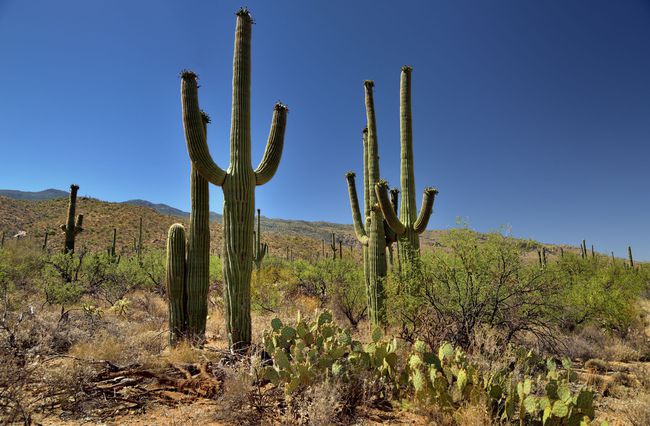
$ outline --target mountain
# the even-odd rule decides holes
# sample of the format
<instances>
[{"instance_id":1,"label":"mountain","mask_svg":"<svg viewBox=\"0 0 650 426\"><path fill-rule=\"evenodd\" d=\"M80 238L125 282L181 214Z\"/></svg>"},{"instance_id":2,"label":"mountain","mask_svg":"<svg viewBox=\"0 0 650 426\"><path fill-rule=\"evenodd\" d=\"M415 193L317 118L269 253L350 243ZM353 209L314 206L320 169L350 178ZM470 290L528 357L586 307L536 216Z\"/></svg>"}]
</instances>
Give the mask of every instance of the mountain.
<instances>
[{"instance_id":1,"label":"mountain","mask_svg":"<svg viewBox=\"0 0 650 426\"><path fill-rule=\"evenodd\" d=\"M37 192L21 191L16 190L0 189L0 196L2 196L18 200L25 200L38 201L49 200L68 197L68 192L55 189L48 189L41 191Z\"/></svg>"},{"instance_id":2,"label":"mountain","mask_svg":"<svg viewBox=\"0 0 650 426\"><path fill-rule=\"evenodd\" d=\"M164 204L158 204L139 199L119 203L103 201L83 196L78 198L77 213L84 214L84 230L80 235L80 244L91 249L104 250L111 240L113 229L117 229L120 252L129 253L138 235L139 219L143 218L144 244L149 248L164 249L168 230L172 223L179 222L188 225L189 213ZM48 247L55 249L62 245L62 234L57 230L65 221L68 203L67 192L52 189L39 192L28 192L4 190L0 193L0 232L12 236L21 231L25 231L28 238L37 243L42 240L46 230L54 236L48 240ZM336 234L336 239L342 241L344 253L360 258L361 250L352 225L326 222L312 222L301 220L267 218L261 216L262 240L268 243L270 252L276 256L302 258L312 258L317 255L330 254L331 233ZM219 254L222 244L222 215L211 212L211 251ZM449 230L427 230L420 236L422 251L429 251L436 247L441 247L441 238ZM535 260L541 243L526 240L518 240L521 247ZM548 254L558 256L560 246L546 244ZM578 251L576 248L563 245L564 250Z\"/></svg>"}]
</instances>

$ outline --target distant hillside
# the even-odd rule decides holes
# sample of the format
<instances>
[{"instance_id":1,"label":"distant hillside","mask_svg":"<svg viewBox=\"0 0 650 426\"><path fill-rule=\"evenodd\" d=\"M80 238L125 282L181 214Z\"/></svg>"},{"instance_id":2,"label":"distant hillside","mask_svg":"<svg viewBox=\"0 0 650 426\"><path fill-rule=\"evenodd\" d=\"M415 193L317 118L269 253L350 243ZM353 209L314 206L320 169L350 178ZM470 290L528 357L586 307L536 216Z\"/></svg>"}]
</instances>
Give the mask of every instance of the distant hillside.
<instances>
[{"instance_id":1,"label":"distant hillside","mask_svg":"<svg viewBox=\"0 0 650 426\"><path fill-rule=\"evenodd\" d=\"M38 201L55 199L68 197L68 192L55 189L48 189L41 191L37 192L21 191L14 190L0 189L0 196L2 196L18 200L27 200Z\"/></svg>"},{"instance_id":2,"label":"distant hillside","mask_svg":"<svg viewBox=\"0 0 650 426\"><path fill-rule=\"evenodd\" d=\"M149 201L140 199L131 200L125 201L122 203L136 206L140 206L152 208L162 214L166 215L184 217L189 217L190 213L170 206L166 204L160 203L153 203ZM210 212L210 221L218 221L220 224L223 216L215 212Z\"/></svg>"},{"instance_id":3,"label":"distant hillside","mask_svg":"<svg viewBox=\"0 0 650 426\"><path fill-rule=\"evenodd\" d=\"M118 229L118 248L124 254L133 250L134 239L138 236L139 219L143 217L144 229L144 243L147 248L164 249L168 229L172 223L179 222L187 224L190 214L164 204L157 204L144 200L131 200L121 203L106 202L87 197L78 197L77 213L84 214L84 230L79 237L79 246L95 250L104 250L111 240L113 227ZM37 244L42 240L46 231L52 233L47 245L53 249L60 248L64 240L59 226L65 222L68 202L66 191L47 190L30 194L19 191L7 191L12 197L0 196L0 233L5 232L8 238L23 230ZM311 222L302 220L272 219L263 216L261 222L263 241L269 244L271 254L284 257L290 252L294 258L311 258L322 254L324 245L326 254L331 255L330 245L332 232L343 242L344 255L361 259L361 248L356 238L352 225L323 222ZM211 212L211 245L213 253L220 253L222 245L221 215ZM450 231L444 230L428 230L421 235L422 250L428 251L441 246L441 237ZM536 259L538 243L520 239L520 246L527 251L531 259ZM559 255L559 246L546 244L549 256ZM53 194L59 193L63 196L46 200L41 199L46 193ZM565 250L578 251L573 247L563 246Z\"/></svg>"}]
</instances>

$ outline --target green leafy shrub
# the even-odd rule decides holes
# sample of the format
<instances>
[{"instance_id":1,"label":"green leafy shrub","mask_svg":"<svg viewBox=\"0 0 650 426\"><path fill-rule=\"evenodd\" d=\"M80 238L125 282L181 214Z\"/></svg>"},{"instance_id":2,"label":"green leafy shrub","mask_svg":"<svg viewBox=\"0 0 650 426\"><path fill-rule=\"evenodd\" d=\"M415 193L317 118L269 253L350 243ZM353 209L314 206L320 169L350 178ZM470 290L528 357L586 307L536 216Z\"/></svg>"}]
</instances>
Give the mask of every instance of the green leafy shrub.
<instances>
[{"instance_id":1,"label":"green leafy shrub","mask_svg":"<svg viewBox=\"0 0 650 426\"><path fill-rule=\"evenodd\" d=\"M557 313L561 308L558 298L549 297L559 292L559 284L551 280L552 276L536 266L525 264L516 242L497 233L481 236L467 229L454 229L443 240L443 244L450 249L423 256L420 262L404 266L401 272L391 275L389 282L389 314L391 322L401 329L400 337L412 342L418 339L424 340L432 347L436 347L446 340L465 349L473 344L476 333L486 327L496 331L502 345L532 334L539 342L552 345L556 335L555 330Z\"/></svg>"}]
</instances>

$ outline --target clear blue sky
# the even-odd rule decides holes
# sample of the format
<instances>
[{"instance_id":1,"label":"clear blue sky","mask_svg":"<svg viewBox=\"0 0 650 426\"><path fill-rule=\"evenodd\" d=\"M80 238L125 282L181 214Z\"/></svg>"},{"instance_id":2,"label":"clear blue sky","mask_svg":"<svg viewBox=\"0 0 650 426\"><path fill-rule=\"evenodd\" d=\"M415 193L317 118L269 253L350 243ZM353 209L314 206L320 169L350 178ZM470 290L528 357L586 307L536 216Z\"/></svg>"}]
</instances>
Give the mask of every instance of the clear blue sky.
<instances>
[{"instance_id":1,"label":"clear blue sky","mask_svg":"<svg viewBox=\"0 0 650 426\"><path fill-rule=\"evenodd\" d=\"M440 190L429 229L449 228L461 217L482 232L510 225L513 235L549 242L577 244L583 237L602 251L622 255L631 243L638 257L650 261L650 3L646 0L470 1L246 1L256 20L253 33L252 122L254 163L261 158L275 101L280 99L290 106L283 159L275 179L257 190L257 201L265 216L351 223L344 173L362 170L361 130L365 122L362 80L374 79L382 176L395 185L399 177L399 75L402 64L412 64L415 168L419 204L423 187L431 184ZM220 165L227 166L230 119L232 52L236 9L243 3L226 1L0 0L0 139L1 147L0 188L39 190L50 187L66 189L72 181L81 185L81 193L112 201L140 198L189 209L189 163L182 132L178 71L189 67L201 75L200 104L214 118L209 130L210 149ZM220 189L211 186L211 209L220 212L222 200Z\"/></svg>"}]
</instances>

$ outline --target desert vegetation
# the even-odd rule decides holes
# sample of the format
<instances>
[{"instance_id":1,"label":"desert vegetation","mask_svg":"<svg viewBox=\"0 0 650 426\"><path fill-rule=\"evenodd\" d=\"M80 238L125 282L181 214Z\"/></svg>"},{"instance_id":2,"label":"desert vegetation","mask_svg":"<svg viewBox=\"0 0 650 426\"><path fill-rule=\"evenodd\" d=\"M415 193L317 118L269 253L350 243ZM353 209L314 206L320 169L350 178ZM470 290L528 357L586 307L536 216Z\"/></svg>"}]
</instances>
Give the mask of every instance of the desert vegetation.
<instances>
[{"instance_id":1,"label":"desert vegetation","mask_svg":"<svg viewBox=\"0 0 650 426\"><path fill-rule=\"evenodd\" d=\"M78 185L72 185L62 235L44 228L43 239L3 238L0 253L0 414L4 422L30 424L97 422L159 424L299 424L310 425L407 423L424 424L529 424L536 425L647 424L650 420L650 267L629 257L623 260L588 251L584 240L579 251L516 240L500 233L479 234L462 225L444 234L433 248L419 240L429 221L437 189L425 189L420 214L416 216L411 125L411 67L402 67L400 100L401 138L401 199L380 176L373 81L364 81L367 126L362 133L364 196L363 217L353 171L346 175L356 242L344 256L343 235L328 231L298 247L287 243L287 234L262 232L260 210L255 221L255 188L271 181L280 163L288 110L280 101L274 107L268 143L258 168L251 167L250 96L252 17L245 8L237 13L233 70L233 98L229 168L223 169L212 160L207 143L209 116L199 108L197 74L188 70L180 72L182 119L192 169L189 178L191 201L190 223L144 220L145 214L131 215L133 244L119 247L120 223L103 221L103 241L92 234L94 212L77 201ZM222 224L210 223L209 183L221 187L224 197Z\"/></svg>"}]
</instances>

